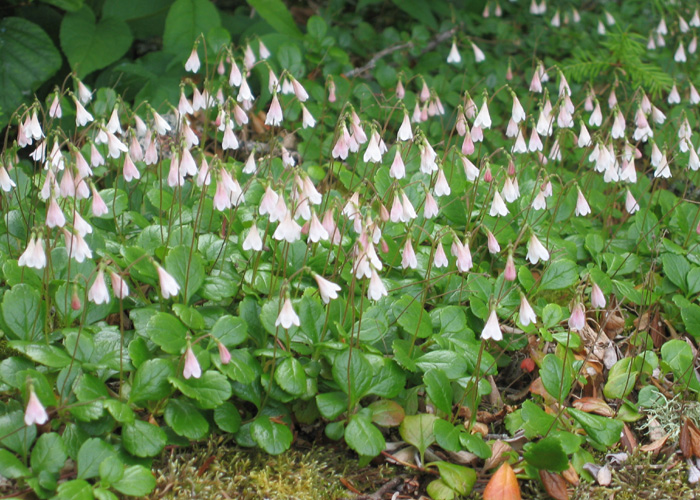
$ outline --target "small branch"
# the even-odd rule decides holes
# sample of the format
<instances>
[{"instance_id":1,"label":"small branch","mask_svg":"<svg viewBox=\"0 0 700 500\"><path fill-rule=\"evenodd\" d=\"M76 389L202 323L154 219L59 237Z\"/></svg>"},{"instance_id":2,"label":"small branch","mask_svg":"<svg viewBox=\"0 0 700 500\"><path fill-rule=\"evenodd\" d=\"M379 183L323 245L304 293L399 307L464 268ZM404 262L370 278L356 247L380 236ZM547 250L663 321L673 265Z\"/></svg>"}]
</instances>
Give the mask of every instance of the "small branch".
<instances>
[{"instance_id":1,"label":"small branch","mask_svg":"<svg viewBox=\"0 0 700 500\"><path fill-rule=\"evenodd\" d=\"M391 480L378 489L375 493L367 495L363 495L355 498L355 500L382 500L385 493L389 492L389 491L402 483L403 479L400 477L396 477Z\"/></svg>"},{"instance_id":2,"label":"small branch","mask_svg":"<svg viewBox=\"0 0 700 500\"><path fill-rule=\"evenodd\" d=\"M369 70L374 68L379 60L395 52L413 48L415 45L413 41L408 42L392 46L384 49L376 53L367 63L360 67L351 70L343 75L348 78L353 78ZM438 34L428 43L421 53L422 54L432 50L440 44L454 35L459 28L455 27L447 31L439 34Z\"/></svg>"}]
</instances>

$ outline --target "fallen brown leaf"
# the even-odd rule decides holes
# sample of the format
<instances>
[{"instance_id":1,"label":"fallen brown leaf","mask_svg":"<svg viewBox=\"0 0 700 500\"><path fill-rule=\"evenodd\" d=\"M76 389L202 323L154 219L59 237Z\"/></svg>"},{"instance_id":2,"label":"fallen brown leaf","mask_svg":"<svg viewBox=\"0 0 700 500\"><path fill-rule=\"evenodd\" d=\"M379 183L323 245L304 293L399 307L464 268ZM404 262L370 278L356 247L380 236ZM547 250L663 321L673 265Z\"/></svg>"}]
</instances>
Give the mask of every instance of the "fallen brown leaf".
<instances>
[{"instance_id":1,"label":"fallen brown leaf","mask_svg":"<svg viewBox=\"0 0 700 500\"><path fill-rule=\"evenodd\" d=\"M486 461L484 465L484 470L489 470L498 466L504 461L507 460L507 457L503 455L508 452L512 451L512 447L507 443L500 440L496 440L492 446L492 455Z\"/></svg>"},{"instance_id":2,"label":"fallen brown leaf","mask_svg":"<svg viewBox=\"0 0 700 500\"><path fill-rule=\"evenodd\" d=\"M578 474L573 466L573 464L569 463L569 468L561 473L562 477L570 484L574 486L578 485L580 480Z\"/></svg>"},{"instance_id":3,"label":"fallen brown leaf","mask_svg":"<svg viewBox=\"0 0 700 500\"><path fill-rule=\"evenodd\" d=\"M624 424L621 440L622 443L629 453L634 453L638 445L636 437L634 433L627 424Z\"/></svg>"},{"instance_id":4,"label":"fallen brown leaf","mask_svg":"<svg viewBox=\"0 0 700 500\"><path fill-rule=\"evenodd\" d=\"M640 450L646 452L652 452L656 453L663 447L669 438L669 434L667 434L662 437L658 439L647 445L640 446Z\"/></svg>"},{"instance_id":5,"label":"fallen brown leaf","mask_svg":"<svg viewBox=\"0 0 700 500\"><path fill-rule=\"evenodd\" d=\"M691 419L687 417L683 417L679 442L680 448L684 458L689 459L693 457L697 457L700 458L700 432Z\"/></svg>"},{"instance_id":6,"label":"fallen brown leaf","mask_svg":"<svg viewBox=\"0 0 700 500\"><path fill-rule=\"evenodd\" d=\"M614 417L614 412L610 406L602 399L593 397L583 397L573 402L574 408L589 413L593 413L607 417Z\"/></svg>"},{"instance_id":7,"label":"fallen brown leaf","mask_svg":"<svg viewBox=\"0 0 700 500\"><path fill-rule=\"evenodd\" d=\"M486 487L483 493L483 500L521 500L521 493L515 473L508 462L504 462L501 466L491 478Z\"/></svg>"},{"instance_id":8,"label":"fallen brown leaf","mask_svg":"<svg viewBox=\"0 0 700 500\"><path fill-rule=\"evenodd\" d=\"M545 470L540 470L539 474L546 491L550 496L556 500L569 500L569 495L567 489L567 483L561 475Z\"/></svg>"}]
</instances>

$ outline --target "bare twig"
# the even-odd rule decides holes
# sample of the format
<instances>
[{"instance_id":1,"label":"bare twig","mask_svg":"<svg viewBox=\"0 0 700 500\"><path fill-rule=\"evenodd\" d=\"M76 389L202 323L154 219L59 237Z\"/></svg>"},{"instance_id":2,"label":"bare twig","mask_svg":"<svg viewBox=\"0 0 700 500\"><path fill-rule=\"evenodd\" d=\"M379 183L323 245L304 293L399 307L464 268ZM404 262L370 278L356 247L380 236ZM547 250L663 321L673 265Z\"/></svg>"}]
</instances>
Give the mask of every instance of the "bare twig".
<instances>
[{"instance_id":1,"label":"bare twig","mask_svg":"<svg viewBox=\"0 0 700 500\"><path fill-rule=\"evenodd\" d=\"M376 53L367 63L360 67L351 70L344 74L345 77L350 78L356 77L369 70L374 68L379 60L395 52L413 48L415 44L412 40L408 42L392 46L384 49ZM438 34L428 43L421 53L422 54L432 50L441 43L455 35L458 28L455 27L447 31Z\"/></svg>"},{"instance_id":2,"label":"bare twig","mask_svg":"<svg viewBox=\"0 0 700 500\"><path fill-rule=\"evenodd\" d=\"M388 492L392 489L399 485L403 482L403 477L396 477L391 480L378 489L375 493L367 495L363 495L355 498L355 500L382 500L384 494Z\"/></svg>"}]
</instances>

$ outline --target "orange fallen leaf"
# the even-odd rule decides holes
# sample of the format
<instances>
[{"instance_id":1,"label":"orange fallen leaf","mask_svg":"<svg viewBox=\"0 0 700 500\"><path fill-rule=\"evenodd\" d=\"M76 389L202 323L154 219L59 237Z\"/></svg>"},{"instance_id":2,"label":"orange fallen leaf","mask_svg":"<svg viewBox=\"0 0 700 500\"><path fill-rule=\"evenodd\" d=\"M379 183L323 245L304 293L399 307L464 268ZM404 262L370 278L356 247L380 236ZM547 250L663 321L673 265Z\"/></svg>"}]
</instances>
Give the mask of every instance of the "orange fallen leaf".
<instances>
[{"instance_id":1,"label":"orange fallen leaf","mask_svg":"<svg viewBox=\"0 0 700 500\"><path fill-rule=\"evenodd\" d=\"M656 452L660 450L664 446L670 435L671 434L667 434L662 437L647 445L640 446L640 450L646 452Z\"/></svg>"},{"instance_id":2,"label":"orange fallen leaf","mask_svg":"<svg viewBox=\"0 0 700 500\"><path fill-rule=\"evenodd\" d=\"M606 402L599 398L591 397L583 397L573 402L574 408L589 413L593 413L607 417L614 417L614 412L610 406Z\"/></svg>"},{"instance_id":3,"label":"orange fallen leaf","mask_svg":"<svg viewBox=\"0 0 700 500\"><path fill-rule=\"evenodd\" d=\"M700 458L700 432L693 422L688 417L684 417L683 420L679 441L680 448L684 458L689 459L693 457L697 457Z\"/></svg>"},{"instance_id":4,"label":"orange fallen leaf","mask_svg":"<svg viewBox=\"0 0 700 500\"><path fill-rule=\"evenodd\" d=\"M490 480L483 493L483 500L521 500L521 495L517 479L513 470L508 462L504 462Z\"/></svg>"},{"instance_id":5,"label":"orange fallen leaf","mask_svg":"<svg viewBox=\"0 0 700 500\"><path fill-rule=\"evenodd\" d=\"M540 470L539 474L546 491L550 496L556 500L569 500L569 495L567 489L567 483L561 475L545 470Z\"/></svg>"}]
</instances>

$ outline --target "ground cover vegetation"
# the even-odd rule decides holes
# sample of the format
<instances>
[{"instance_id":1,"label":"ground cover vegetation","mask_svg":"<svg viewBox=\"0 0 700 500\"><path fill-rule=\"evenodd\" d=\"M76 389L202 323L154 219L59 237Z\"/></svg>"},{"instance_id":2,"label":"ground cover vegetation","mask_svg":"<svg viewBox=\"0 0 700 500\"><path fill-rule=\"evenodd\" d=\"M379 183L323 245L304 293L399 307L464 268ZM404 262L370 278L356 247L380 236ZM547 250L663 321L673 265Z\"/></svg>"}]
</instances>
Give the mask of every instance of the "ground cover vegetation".
<instances>
[{"instance_id":1,"label":"ground cover vegetation","mask_svg":"<svg viewBox=\"0 0 700 500\"><path fill-rule=\"evenodd\" d=\"M321 7L252 0L244 6L206 0L111 1L11 2L0 23L0 125L5 126L0 161L0 324L4 352L0 367L0 469L8 495L99 500L164 492L158 479L173 451L214 438L276 456L301 443L325 438L353 451L361 466L386 460L416 475L387 489L444 500L472 495L494 500L547 494L553 498L582 497L592 482L614 494L646 464L659 478L671 470L685 475L672 495L685 496L700 478L700 382L696 371L700 333L700 231L697 63L698 5L694 2L507 2L335 1Z\"/></svg>"}]
</instances>

